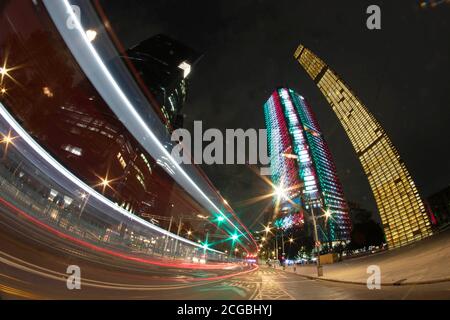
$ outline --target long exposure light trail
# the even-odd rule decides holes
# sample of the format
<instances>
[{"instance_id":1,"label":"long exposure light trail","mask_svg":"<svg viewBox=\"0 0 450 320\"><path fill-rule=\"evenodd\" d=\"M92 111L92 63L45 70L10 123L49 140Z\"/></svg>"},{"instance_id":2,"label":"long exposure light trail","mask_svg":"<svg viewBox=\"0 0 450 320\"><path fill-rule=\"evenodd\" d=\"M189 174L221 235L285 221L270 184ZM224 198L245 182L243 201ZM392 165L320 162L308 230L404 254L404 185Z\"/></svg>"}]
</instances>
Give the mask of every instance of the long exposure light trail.
<instances>
[{"instance_id":1,"label":"long exposure light trail","mask_svg":"<svg viewBox=\"0 0 450 320\"><path fill-rule=\"evenodd\" d=\"M192 281L191 283L181 284L149 285L138 285L101 281L84 278L83 281L83 286L102 288L116 290L156 291L165 290L176 290L190 288L204 285L204 283L197 280L207 280L209 284L212 282L220 281L227 278L245 274L251 272L256 271L259 267L255 265L252 269L227 275L203 278L187 278L182 279L166 278L160 278L160 280L185 281ZM0 262L4 264L21 270L29 273L59 281L66 282L67 274L55 271L28 263L25 261L1 252ZM15 290L17 291L11 293L31 299L36 299L37 295L25 294L16 294L21 292L16 289L10 288L11 291Z\"/></svg>"},{"instance_id":2,"label":"long exposure light trail","mask_svg":"<svg viewBox=\"0 0 450 320\"><path fill-rule=\"evenodd\" d=\"M4 199L0 197L0 203L19 214L34 224L60 237L87 248L99 252L120 258L127 260L159 266L166 267L173 267L187 269L204 269L208 270L215 269L222 269L227 266L230 264L218 263L220 264L200 264L180 262L181 263L171 262L159 261L132 256L116 251L115 251L98 246L69 235L58 230L31 216L22 210L16 207Z\"/></svg>"},{"instance_id":3,"label":"long exposure light trail","mask_svg":"<svg viewBox=\"0 0 450 320\"><path fill-rule=\"evenodd\" d=\"M98 200L115 210L117 212L145 226L163 234L191 245L201 248L203 247L199 244L176 235L149 222L137 216L130 213L124 209L118 206L108 199L87 185L79 179L57 161L40 146L17 122L9 113L6 109L4 105L0 102L0 114L5 120L14 130L21 139L26 142L28 146L32 148L35 152L54 168L77 186L82 189L87 193L93 196ZM209 251L218 253L222 253L214 249L208 248Z\"/></svg>"},{"instance_id":4,"label":"long exposure light trail","mask_svg":"<svg viewBox=\"0 0 450 320\"><path fill-rule=\"evenodd\" d=\"M104 62L88 37L80 21L74 12L70 3L66 0L56 3L54 1L44 0L44 3L58 29L77 60L81 67L91 69L90 71L98 70L100 72L95 74L96 79L90 79L93 84L105 100L110 102L109 104L114 113L121 119L126 117L122 114L124 106L129 113L127 116L131 115L133 123L143 129L147 136L150 137L153 143L166 158L168 158L176 169L214 210L222 215L228 222L232 226L247 239L252 242L250 238L238 228L201 189L175 160L156 136L119 85ZM67 18L69 18L73 24L74 29L69 31L77 30L77 36L75 32L67 33ZM78 59L80 55L89 66L85 65ZM148 152L152 154L151 148L142 143ZM82 44L82 46L71 47L71 44ZM77 37L69 41L64 37ZM90 73L84 69L88 78ZM117 99L121 104L117 106ZM64 9L60 7L62 3ZM102 84L107 87L101 87ZM132 133L133 130L128 127Z\"/></svg>"}]
</instances>

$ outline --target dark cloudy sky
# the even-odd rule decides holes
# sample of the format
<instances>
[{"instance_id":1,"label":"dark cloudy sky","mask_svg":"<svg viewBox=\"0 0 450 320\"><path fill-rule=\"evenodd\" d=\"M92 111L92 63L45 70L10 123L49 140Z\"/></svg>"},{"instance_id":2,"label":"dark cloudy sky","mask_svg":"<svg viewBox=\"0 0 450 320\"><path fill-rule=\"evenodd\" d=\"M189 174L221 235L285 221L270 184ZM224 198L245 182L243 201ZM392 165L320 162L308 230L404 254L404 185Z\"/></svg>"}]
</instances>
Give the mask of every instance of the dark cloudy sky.
<instances>
[{"instance_id":1,"label":"dark cloudy sky","mask_svg":"<svg viewBox=\"0 0 450 320\"><path fill-rule=\"evenodd\" d=\"M381 123L399 150L424 197L450 184L450 145L449 141L450 107L450 6L443 6L430 10L420 10L416 0L381 1L293 0L288 1L242 0L194 0L190 1L170 0L143 0L111 1L102 1L116 32L127 47L158 33L164 33L204 53L203 58L191 75L188 102L184 110L187 116L186 127L191 129L193 120L202 120L204 128L264 128L262 105L277 86L289 86L305 97L314 109L335 160L339 175L347 198L361 203L374 212L376 208L367 180L350 143L334 114L319 91L293 58L294 49L301 43L308 47L319 56L346 81ZM268 192L267 185L245 166L222 166L202 166L215 185L241 216L244 222L251 224L266 203L242 207L242 201ZM378 4L382 11L382 30L371 31L366 28L366 7L371 4Z\"/></svg>"}]
</instances>

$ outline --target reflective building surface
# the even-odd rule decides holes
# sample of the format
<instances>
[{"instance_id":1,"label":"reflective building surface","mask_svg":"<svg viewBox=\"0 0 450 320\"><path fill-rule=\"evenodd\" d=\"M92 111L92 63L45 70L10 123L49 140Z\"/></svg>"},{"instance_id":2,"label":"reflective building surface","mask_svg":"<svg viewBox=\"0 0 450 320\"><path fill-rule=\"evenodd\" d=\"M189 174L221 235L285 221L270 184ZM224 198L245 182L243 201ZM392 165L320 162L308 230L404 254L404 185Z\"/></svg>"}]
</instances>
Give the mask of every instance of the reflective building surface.
<instances>
[{"instance_id":1,"label":"reflective building surface","mask_svg":"<svg viewBox=\"0 0 450 320\"><path fill-rule=\"evenodd\" d=\"M169 130L179 128L183 126L183 116L181 110L186 100L187 92L187 78L194 66L200 58L200 54L183 44L163 34L158 34L138 44L127 50L127 57L157 101L162 115L162 119Z\"/></svg>"},{"instance_id":2,"label":"reflective building surface","mask_svg":"<svg viewBox=\"0 0 450 320\"><path fill-rule=\"evenodd\" d=\"M90 189L82 194L87 198L89 193L97 193L124 211L142 219L178 237L183 237L199 246L216 243L218 250L231 250L230 242L224 240L237 233L243 242L235 242L240 246L253 246L251 237L230 207L225 204L215 188L199 168L192 166L183 168L172 159L169 151L171 147L167 123L174 122L185 98L184 82L192 64L198 59L198 54L160 34L131 49L135 59L138 54L148 60L137 63L113 46L93 6L83 4L83 22L88 30L74 22L75 13L66 10L67 2L52 3L25 1L6 1L2 6L0 45L1 80L0 101L6 115L11 115L28 136L55 160ZM72 196L45 185L39 193L65 208L71 206L85 207ZM154 110L160 109L158 100L165 106L172 106L165 123ZM149 61L157 58L168 68L156 70ZM127 223L118 223L113 230L123 235L127 229ZM155 88L167 90L168 96L160 96ZM148 90L142 90L138 85L143 78ZM136 128L143 128L147 134L138 133ZM136 70L141 70L142 79L137 78ZM219 225L216 219L219 215L224 221ZM8 128L1 132L7 137ZM171 55L171 50L181 53ZM89 51L81 52L84 47Z\"/></svg>"}]
</instances>

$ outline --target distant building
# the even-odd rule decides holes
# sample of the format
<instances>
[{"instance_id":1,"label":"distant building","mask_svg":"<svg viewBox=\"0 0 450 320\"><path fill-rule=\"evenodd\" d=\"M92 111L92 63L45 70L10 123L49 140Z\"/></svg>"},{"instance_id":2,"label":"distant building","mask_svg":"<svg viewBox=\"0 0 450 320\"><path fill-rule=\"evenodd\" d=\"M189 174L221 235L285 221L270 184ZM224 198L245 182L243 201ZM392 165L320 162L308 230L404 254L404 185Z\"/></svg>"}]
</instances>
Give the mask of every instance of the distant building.
<instances>
[{"instance_id":1,"label":"distant building","mask_svg":"<svg viewBox=\"0 0 450 320\"><path fill-rule=\"evenodd\" d=\"M265 119L268 135L268 145L271 168L271 179L276 188L275 198L275 210L281 215L274 223L285 230L296 224L304 223L303 215L312 216L312 211L317 218L319 229L319 237L321 241L331 242L345 240L350 238L351 224L348 214L348 209L332 157L314 114L312 110L303 97L288 88L278 88L273 93L264 106Z\"/></svg>"},{"instance_id":2,"label":"distant building","mask_svg":"<svg viewBox=\"0 0 450 320\"><path fill-rule=\"evenodd\" d=\"M159 34L148 39L127 50L127 55L147 87L153 95L159 105L158 107L163 120L169 130L179 128L183 126L183 115L181 111L186 100L187 88L187 78L193 67L200 59L201 55L187 46L163 34Z\"/></svg>"},{"instance_id":3,"label":"distant building","mask_svg":"<svg viewBox=\"0 0 450 320\"><path fill-rule=\"evenodd\" d=\"M448 224L450 221L450 186L447 187L433 194L426 199L432 214L436 220L437 226Z\"/></svg>"}]
</instances>

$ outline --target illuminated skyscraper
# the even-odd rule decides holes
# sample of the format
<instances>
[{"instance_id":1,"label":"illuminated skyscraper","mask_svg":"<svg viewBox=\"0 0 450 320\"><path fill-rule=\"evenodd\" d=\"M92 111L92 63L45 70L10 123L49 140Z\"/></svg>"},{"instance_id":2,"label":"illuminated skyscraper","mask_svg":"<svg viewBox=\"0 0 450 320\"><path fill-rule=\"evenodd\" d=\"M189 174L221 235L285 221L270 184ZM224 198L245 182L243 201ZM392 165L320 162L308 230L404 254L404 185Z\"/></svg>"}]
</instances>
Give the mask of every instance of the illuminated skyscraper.
<instances>
[{"instance_id":1,"label":"illuminated skyscraper","mask_svg":"<svg viewBox=\"0 0 450 320\"><path fill-rule=\"evenodd\" d=\"M363 104L334 72L319 58L304 46L300 45L295 52L294 56L318 86L342 124L354 148L367 176L375 198L382 221L387 242L391 248L398 247L431 235L431 226L423 203L416 187L403 161L384 130L379 123Z\"/></svg>"},{"instance_id":2,"label":"illuminated skyscraper","mask_svg":"<svg viewBox=\"0 0 450 320\"><path fill-rule=\"evenodd\" d=\"M319 236L320 240L329 242L349 239L351 225L348 215L348 209L332 158L319 126L311 109L303 98L292 90L285 88L280 88L275 91L264 105L265 119L268 132L268 142L271 165L272 181L277 191L275 195L276 209L280 214L275 224L285 229L304 222L303 212L308 216L312 210L317 218L320 229Z\"/></svg>"}]
</instances>

